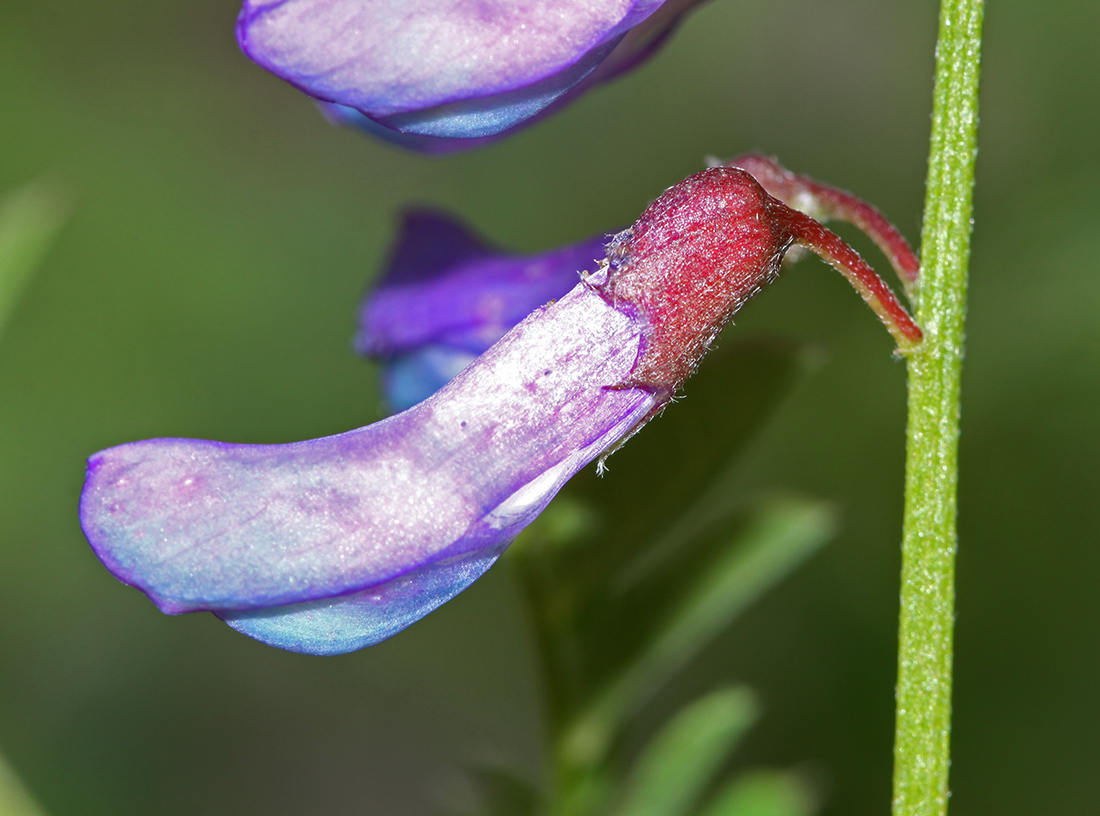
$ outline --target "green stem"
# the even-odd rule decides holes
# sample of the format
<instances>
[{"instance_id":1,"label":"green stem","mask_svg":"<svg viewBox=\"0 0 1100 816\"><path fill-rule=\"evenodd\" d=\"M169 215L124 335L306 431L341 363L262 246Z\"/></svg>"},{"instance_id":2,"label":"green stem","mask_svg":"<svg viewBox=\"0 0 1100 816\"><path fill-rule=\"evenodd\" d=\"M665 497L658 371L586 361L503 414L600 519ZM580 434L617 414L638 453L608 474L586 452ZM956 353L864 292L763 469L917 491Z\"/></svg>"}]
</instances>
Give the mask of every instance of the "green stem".
<instances>
[{"instance_id":1,"label":"green stem","mask_svg":"<svg viewBox=\"0 0 1100 816\"><path fill-rule=\"evenodd\" d=\"M924 330L925 343L909 355L909 412L899 642L893 816L941 816L947 811L951 701L957 499L957 451L961 369L976 143L978 82L983 0L942 0L936 67L932 131L922 245L917 318Z\"/></svg>"}]
</instances>

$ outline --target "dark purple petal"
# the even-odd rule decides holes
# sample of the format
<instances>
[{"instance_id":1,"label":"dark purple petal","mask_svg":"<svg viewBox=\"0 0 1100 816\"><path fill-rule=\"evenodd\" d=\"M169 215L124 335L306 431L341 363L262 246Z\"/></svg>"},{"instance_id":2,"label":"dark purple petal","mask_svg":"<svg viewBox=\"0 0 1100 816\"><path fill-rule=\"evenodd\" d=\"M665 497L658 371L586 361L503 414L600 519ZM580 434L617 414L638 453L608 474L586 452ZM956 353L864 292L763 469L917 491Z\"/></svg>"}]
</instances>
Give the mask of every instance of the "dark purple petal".
<instances>
[{"instance_id":1,"label":"dark purple petal","mask_svg":"<svg viewBox=\"0 0 1100 816\"><path fill-rule=\"evenodd\" d=\"M506 254L501 250L491 245L465 225L444 212L426 209L412 209L404 213L396 242L391 251L387 268L378 281L378 286L398 286L430 281L444 276L455 267L484 258L493 258Z\"/></svg>"},{"instance_id":2,"label":"dark purple petal","mask_svg":"<svg viewBox=\"0 0 1100 816\"><path fill-rule=\"evenodd\" d=\"M362 353L387 359L426 346L441 346L475 354L483 352L534 309L564 295L577 283L580 272L595 271L605 254L606 237L601 235L569 246L525 257L492 250L463 226L438 212L416 211L406 215L396 247L379 286L369 294L360 311L360 329L354 345Z\"/></svg>"},{"instance_id":3,"label":"dark purple petal","mask_svg":"<svg viewBox=\"0 0 1100 816\"><path fill-rule=\"evenodd\" d=\"M534 309L564 295L576 284L580 271L594 270L606 253L603 235L570 246L530 256L511 255L492 248L464 225L440 212L414 209L406 214L386 269L376 289L367 295L360 312L360 330L354 342L358 352L378 358L383 364L383 385L388 401L395 410L403 410L430 396Z\"/></svg>"}]
</instances>

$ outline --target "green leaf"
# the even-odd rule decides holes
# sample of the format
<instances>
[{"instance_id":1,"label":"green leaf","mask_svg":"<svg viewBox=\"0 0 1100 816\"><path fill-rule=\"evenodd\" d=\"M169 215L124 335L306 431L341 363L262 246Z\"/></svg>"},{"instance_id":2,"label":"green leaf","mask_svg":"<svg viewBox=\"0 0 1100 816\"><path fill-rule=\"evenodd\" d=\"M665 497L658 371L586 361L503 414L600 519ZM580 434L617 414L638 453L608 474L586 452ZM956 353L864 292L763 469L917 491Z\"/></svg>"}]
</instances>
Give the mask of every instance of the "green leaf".
<instances>
[{"instance_id":1,"label":"green leaf","mask_svg":"<svg viewBox=\"0 0 1100 816\"><path fill-rule=\"evenodd\" d=\"M565 761L581 766L601 763L625 724L653 695L747 607L828 540L834 528L834 513L827 503L794 497L773 497L756 504L749 513L735 517L734 524L718 527L714 535L699 540L713 546L701 546L647 560L626 594L608 593L606 607L622 616L613 619L619 626L605 625L600 643L609 643L615 634L625 639L629 624L650 634L565 731L561 748ZM654 625L646 616L646 605L665 611Z\"/></svg>"},{"instance_id":2,"label":"green leaf","mask_svg":"<svg viewBox=\"0 0 1100 816\"><path fill-rule=\"evenodd\" d=\"M469 771L473 777L482 800L482 807L475 812L480 816L533 816L541 803L541 796L535 788L524 780L505 770L494 768L476 768Z\"/></svg>"},{"instance_id":3,"label":"green leaf","mask_svg":"<svg viewBox=\"0 0 1100 816\"><path fill-rule=\"evenodd\" d=\"M7 764L4 758L0 755L0 816L44 816L45 812L37 804L22 784L16 774Z\"/></svg>"},{"instance_id":4,"label":"green leaf","mask_svg":"<svg viewBox=\"0 0 1100 816\"><path fill-rule=\"evenodd\" d=\"M683 396L606 461L607 473L600 478L593 467L577 475L568 486L568 494L592 503L607 520L596 547L581 543L568 559L570 572L592 592L600 593L607 582L642 545L677 519L687 506L695 502L765 422L796 380L806 356L802 347L790 342L775 341L732 345L705 357L699 372L688 381Z\"/></svg>"},{"instance_id":5,"label":"green leaf","mask_svg":"<svg viewBox=\"0 0 1100 816\"><path fill-rule=\"evenodd\" d=\"M746 687L718 691L696 701L683 709L653 738L636 763L617 816L681 816L690 812L733 748L757 717L757 705L751 692Z\"/></svg>"},{"instance_id":6,"label":"green leaf","mask_svg":"<svg viewBox=\"0 0 1100 816\"><path fill-rule=\"evenodd\" d=\"M27 283L39 264L67 216L69 208L66 198L50 185L40 181L27 185L0 198L0 333Z\"/></svg>"},{"instance_id":7,"label":"green leaf","mask_svg":"<svg viewBox=\"0 0 1100 816\"><path fill-rule=\"evenodd\" d=\"M811 816L816 810L816 798L804 780L795 772L760 769L742 774L717 794L699 816Z\"/></svg>"},{"instance_id":8,"label":"green leaf","mask_svg":"<svg viewBox=\"0 0 1100 816\"><path fill-rule=\"evenodd\" d=\"M523 587L543 663L552 723L561 723L573 717L600 678L589 662L604 646L592 640L585 621L601 603L609 585L645 545L675 520L709 485L770 414L795 379L806 357L801 347L791 343L771 342L734 345L708 356L700 373L689 382L684 405L673 405L610 459L611 473L598 480L594 468L575 477L543 515L509 551L508 556Z\"/></svg>"}]
</instances>

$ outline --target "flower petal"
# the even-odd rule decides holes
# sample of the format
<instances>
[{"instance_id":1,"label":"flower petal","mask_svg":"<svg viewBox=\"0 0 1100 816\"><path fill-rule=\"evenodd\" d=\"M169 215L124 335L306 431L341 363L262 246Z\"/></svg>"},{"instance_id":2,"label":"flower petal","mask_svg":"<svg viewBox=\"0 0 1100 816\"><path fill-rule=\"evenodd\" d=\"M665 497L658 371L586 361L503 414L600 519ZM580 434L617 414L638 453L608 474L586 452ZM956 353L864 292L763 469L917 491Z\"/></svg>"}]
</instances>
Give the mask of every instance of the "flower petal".
<instances>
[{"instance_id":1,"label":"flower petal","mask_svg":"<svg viewBox=\"0 0 1100 816\"><path fill-rule=\"evenodd\" d=\"M661 6L660 0L490 0L398 0L365 3L360 0L245 0L237 25L238 42L250 57L269 70L320 98L350 106L374 116L385 116L516 90L536 83L573 66L589 52L613 40Z\"/></svg>"},{"instance_id":2,"label":"flower petal","mask_svg":"<svg viewBox=\"0 0 1100 816\"><path fill-rule=\"evenodd\" d=\"M384 639L441 604L474 581L582 465L618 446L670 400L734 312L779 273L785 253L797 242L807 245L849 277L906 349L921 341L921 330L869 265L821 224L769 195L744 169L715 166L668 189L628 228L608 242L606 262L560 300L536 310L437 393L404 413L345 434L286 445L235 445L199 440L159 439L119 446L91 457L81 503L81 526L97 554L119 579L141 589L166 613L211 610L241 631L284 648L318 654L343 652ZM504 291L515 289L514 259L501 258L453 225L428 222L420 231L450 236L437 247L398 248L386 286L423 288L416 296L437 300L407 345L399 324L387 349L412 357L432 347L423 338L480 340L484 314L474 309L474 321L451 322L438 291L476 266L470 285L481 283L486 265L500 264Z\"/></svg>"},{"instance_id":3,"label":"flower petal","mask_svg":"<svg viewBox=\"0 0 1100 816\"><path fill-rule=\"evenodd\" d=\"M492 258L504 254L455 218L441 211L423 208L406 210L403 215L397 239L391 251L387 267L379 282L379 286L399 286L434 280L445 275L457 266L483 258Z\"/></svg>"},{"instance_id":4,"label":"flower petal","mask_svg":"<svg viewBox=\"0 0 1100 816\"><path fill-rule=\"evenodd\" d=\"M395 145L430 155L441 155L480 148L494 141L506 133L480 138L441 138L401 132L378 122L354 108L317 99L316 105L332 125L351 127Z\"/></svg>"},{"instance_id":5,"label":"flower petal","mask_svg":"<svg viewBox=\"0 0 1100 816\"><path fill-rule=\"evenodd\" d=\"M673 0L670 11L659 15L664 0L466 0L414 0L364 3L357 0L246 0L237 21L237 37L242 50L260 65L314 97L337 106L326 111L330 117L379 133L378 126L429 140L480 139L507 132L554 106L611 57L612 67L602 73L604 80L638 63L655 51L681 14L698 0ZM392 138L414 148L442 153L453 146ZM614 55L627 33L621 55ZM349 113L357 110L365 121ZM652 15L656 22L643 26Z\"/></svg>"},{"instance_id":6,"label":"flower petal","mask_svg":"<svg viewBox=\"0 0 1100 816\"><path fill-rule=\"evenodd\" d=\"M476 359L477 355L463 350L434 345L428 345L384 360L382 375L382 387L387 401L394 411L403 411L426 399L442 387Z\"/></svg>"},{"instance_id":7,"label":"flower petal","mask_svg":"<svg viewBox=\"0 0 1100 816\"><path fill-rule=\"evenodd\" d=\"M562 75L551 76L531 86L502 94L446 104L408 114L374 118L350 106L319 100L317 104L326 118L335 125L353 127L395 145L435 155L476 149L510 135L566 107L593 87L635 69L653 57L669 40L688 10L701 0L666 0L662 8L608 46L593 51Z\"/></svg>"},{"instance_id":8,"label":"flower petal","mask_svg":"<svg viewBox=\"0 0 1100 816\"><path fill-rule=\"evenodd\" d=\"M325 631L336 617L355 615L366 642L388 636L462 589L542 510L568 477L629 433L656 405L647 389L618 388L637 361L641 337L635 321L610 306L592 289L581 284L558 303L536 312L435 396L404 413L346 434L286 445L234 445L200 440L158 439L118 446L91 457L81 508L82 525L97 554L118 578L143 590L166 613L202 610L230 613L322 601L374 589L380 603L365 597L338 605L278 610L269 615L227 616L238 628L280 642L314 642L300 634L312 618ZM394 579L411 578L412 590L400 590Z\"/></svg>"},{"instance_id":9,"label":"flower petal","mask_svg":"<svg viewBox=\"0 0 1100 816\"><path fill-rule=\"evenodd\" d=\"M267 644L295 652L318 655L342 654L376 644L398 633L465 589L484 573L494 562L508 542L502 543L480 554L475 553L447 562L436 562L385 583L347 596L255 610L217 613L219 617L234 629Z\"/></svg>"},{"instance_id":10,"label":"flower petal","mask_svg":"<svg viewBox=\"0 0 1100 816\"><path fill-rule=\"evenodd\" d=\"M580 272L597 269L598 259L606 257L605 236L597 236L576 244L524 257L490 249L464 226L441 213L421 210L407 213L387 270L378 287L371 292L360 310L360 330L354 343L360 353L385 358L428 345L439 345L478 354L487 349L532 310L567 293L577 283Z\"/></svg>"},{"instance_id":11,"label":"flower petal","mask_svg":"<svg viewBox=\"0 0 1100 816\"><path fill-rule=\"evenodd\" d=\"M379 284L366 298L360 310L360 329L355 341L356 350L384 362L383 385L388 401L395 410L405 410L434 393L538 306L563 296L576 284L579 271L596 268L596 259L607 255L603 235L569 246L529 256L512 255L492 248L464 225L439 211L413 210L406 213L385 273Z\"/></svg>"}]
</instances>

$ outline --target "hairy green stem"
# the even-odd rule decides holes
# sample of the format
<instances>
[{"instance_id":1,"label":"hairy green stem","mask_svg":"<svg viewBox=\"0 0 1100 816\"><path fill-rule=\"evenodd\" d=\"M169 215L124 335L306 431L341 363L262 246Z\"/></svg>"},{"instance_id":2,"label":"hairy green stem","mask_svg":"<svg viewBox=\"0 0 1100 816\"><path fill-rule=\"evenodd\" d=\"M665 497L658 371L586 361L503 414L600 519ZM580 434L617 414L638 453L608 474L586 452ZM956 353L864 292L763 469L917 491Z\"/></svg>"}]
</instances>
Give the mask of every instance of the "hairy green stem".
<instances>
[{"instance_id":1,"label":"hairy green stem","mask_svg":"<svg viewBox=\"0 0 1100 816\"><path fill-rule=\"evenodd\" d=\"M957 499L957 450L960 408L960 383L976 145L978 83L983 0L942 0L936 67L932 128L916 317L924 329L925 343L909 356L909 407L899 641L893 816L941 816L947 812L950 737Z\"/></svg>"}]
</instances>

